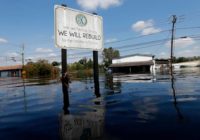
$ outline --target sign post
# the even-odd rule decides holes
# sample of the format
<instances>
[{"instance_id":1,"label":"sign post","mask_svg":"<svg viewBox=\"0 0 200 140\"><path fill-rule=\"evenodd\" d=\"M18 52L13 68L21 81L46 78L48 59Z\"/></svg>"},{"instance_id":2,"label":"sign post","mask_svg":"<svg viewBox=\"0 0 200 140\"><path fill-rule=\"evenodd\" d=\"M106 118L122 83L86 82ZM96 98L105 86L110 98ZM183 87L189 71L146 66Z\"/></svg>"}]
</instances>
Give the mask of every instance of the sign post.
<instances>
[{"instance_id":1,"label":"sign post","mask_svg":"<svg viewBox=\"0 0 200 140\"><path fill-rule=\"evenodd\" d=\"M100 96L99 91L99 80L98 59L98 51L103 49L103 19L102 17L95 14L88 13L81 11L69 8L64 5L63 6L57 5L54 8L54 13L55 17L54 21L55 29L54 27L55 41L55 46L62 49L62 76L64 76L64 74L67 70L66 59L66 50L63 49L89 49L93 51L93 63L94 79L95 93L98 98Z\"/></svg>"},{"instance_id":2,"label":"sign post","mask_svg":"<svg viewBox=\"0 0 200 140\"><path fill-rule=\"evenodd\" d=\"M100 97L99 86L99 76L98 61L98 51L93 51L93 75L94 81L95 93L96 97Z\"/></svg>"},{"instance_id":3,"label":"sign post","mask_svg":"<svg viewBox=\"0 0 200 140\"><path fill-rule=\"evenodd\" d=\"M63 49L62 47L61 52L61 58L62 72L62 78L64 78L64 76L67 71L67 49ZM63 4L62 5L63 7L67 7L67 5Z\"/></svg>"}]
</instances>

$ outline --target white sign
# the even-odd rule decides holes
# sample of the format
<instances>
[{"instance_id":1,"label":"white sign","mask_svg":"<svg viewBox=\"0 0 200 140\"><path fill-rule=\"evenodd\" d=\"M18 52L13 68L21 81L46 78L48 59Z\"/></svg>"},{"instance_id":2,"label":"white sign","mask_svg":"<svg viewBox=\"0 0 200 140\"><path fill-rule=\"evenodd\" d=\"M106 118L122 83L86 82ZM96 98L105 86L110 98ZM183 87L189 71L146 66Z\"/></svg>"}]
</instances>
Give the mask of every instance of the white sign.
<instances>
[{"instance_id":1,"label":"white sign","mask_svg":"<svg viewBox=\"0 0 200 140\"><path fill-rule=\"evenodd\" d=\"M57 5L54 7L55 17L54 21L55 27L55 43L56 47L57 47L65 49L78 49L76 48L85 49L99 50L103 49L103 20L101 16L91 14L66 7L65 7Z\"/></svg>"}]
</instances>

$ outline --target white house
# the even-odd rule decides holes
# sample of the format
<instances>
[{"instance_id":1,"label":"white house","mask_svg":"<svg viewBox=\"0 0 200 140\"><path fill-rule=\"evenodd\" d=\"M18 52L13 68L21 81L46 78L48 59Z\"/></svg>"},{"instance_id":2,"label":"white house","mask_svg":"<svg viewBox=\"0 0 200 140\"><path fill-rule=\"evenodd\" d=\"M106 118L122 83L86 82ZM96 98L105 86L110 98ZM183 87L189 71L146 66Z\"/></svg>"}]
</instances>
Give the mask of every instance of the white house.
<instances>
[{"instance_id":1,"label":"white house","mask_svg":"<svg viewBox=\"0 0 200 140\"><path fill-rule=\"evenodd\" d=\"M150 67L155 65L154 59L154 55L138 54L134 54L132 55L124 56L117 59L113 59L110 68L111 68L113 73L146 73L150 72L152 67Z\"/></svg>"}]
</instances>

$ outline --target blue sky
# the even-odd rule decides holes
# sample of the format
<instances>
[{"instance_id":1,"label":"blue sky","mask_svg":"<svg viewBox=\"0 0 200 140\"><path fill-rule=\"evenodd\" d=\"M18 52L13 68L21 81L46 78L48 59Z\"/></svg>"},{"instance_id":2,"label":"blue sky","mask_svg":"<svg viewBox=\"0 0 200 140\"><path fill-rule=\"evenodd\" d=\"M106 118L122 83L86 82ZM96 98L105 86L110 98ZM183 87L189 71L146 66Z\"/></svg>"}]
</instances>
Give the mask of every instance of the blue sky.
<instances>
[{"instance_id":1,"label":"blue sky","mask_svg":"<svg viewBox=\"0 0 200 140\"><path fill-rule=\"evenodd\" d=\"M94 12L103 17L104 25L104 37L105 43L104 47L112 47L120 50L121 56L131 54L140 53L153 54L159 58L165 58L169 57L170 46L169 42L171 35L170 28L171 30L171 15L176 15L177 19L175 37L187 36L187 38L181 39L180 38L175 41L175 49L174 56L196 56L200 54L199 44L200 30L200 8L199 10L200 0L120 0L41 0L0 0L0 65L21 64L21 58L20 53L22 44L25 44L25 59L35 61L39 59L47 59L51 61L55 60L60 61L60 49L55 48L53 39L54 31L54 5L65 3L69 7L90 12ZM69 62L72 62L85 56L89 58L92 55L91 50L81 54L82 51L69 50ZM157 40L162 40L157 42L151 43ZM143 37L136 38L141 35ZM101 51L99 55L101 58Z\"/></svg>"}]
</instances>

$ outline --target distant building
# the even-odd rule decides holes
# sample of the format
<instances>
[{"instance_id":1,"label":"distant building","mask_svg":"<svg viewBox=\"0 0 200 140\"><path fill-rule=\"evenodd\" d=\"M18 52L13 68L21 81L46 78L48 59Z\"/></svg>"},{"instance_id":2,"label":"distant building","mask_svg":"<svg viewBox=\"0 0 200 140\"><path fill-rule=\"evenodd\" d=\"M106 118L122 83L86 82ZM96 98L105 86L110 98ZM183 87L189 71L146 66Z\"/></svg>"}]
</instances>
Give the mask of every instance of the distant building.
<instances>
[{"instance_id":1,"label":"distant building","mask_svg":"<svg viewBox=\"0 0 200 140\"><path fill-rule=\"evenodd\" d=\"M190 61L178 63L174 63L173 66L176 70L177 69L188 67L200 67L200 60L195 60L197 61Z\"/></svg>"},{"instance_id":2,"label":"distant building","mask_svg":"<svg viewBox=\"0 0 200 140\"><path fill-rule=\"evenodd\" d=\"M117 59L113 59L110 68L110 70L111 68L113 73L150 73L153 68L154 64L154 55L138 54L134 54L132 55L124 56Z\"/></svg>"},{"instance_id":3,"label":"distant building","mask_svg":"<svg viewBox=\"0 0 200 140\"><path fill-rule=\"evenodd\" d=\"M170 60L168 59L155 59L155 62L154 69L158 71L164 71L169 69L169 64Z\"/></svg>"},{"instance_id":4,"label":"distant building","mask_svg":"<svg viewBox=\"0 0 200 140\"><path fill-rule=\"evenodd\" d=\"M13 66L0 66L0 77L20 77L22 73L22 65L17 65Z\"/></svg>"}]
</instances>

